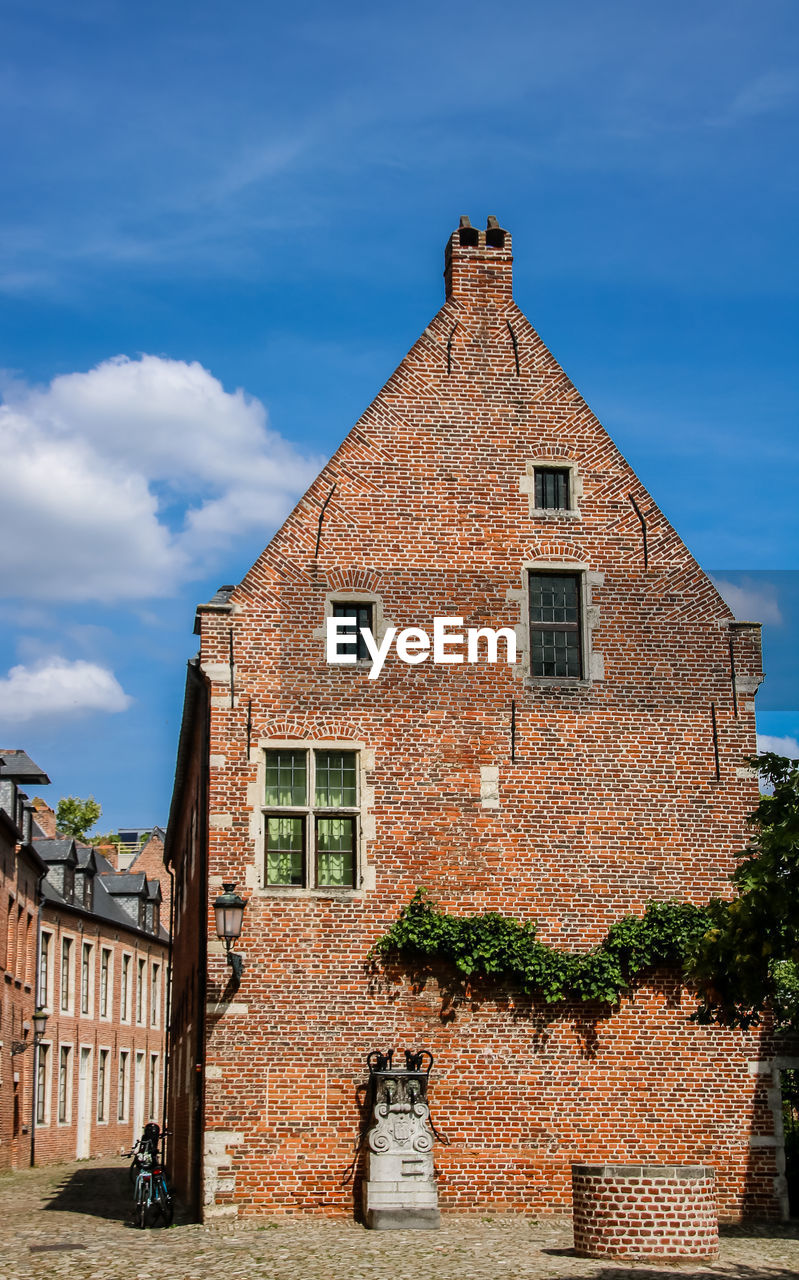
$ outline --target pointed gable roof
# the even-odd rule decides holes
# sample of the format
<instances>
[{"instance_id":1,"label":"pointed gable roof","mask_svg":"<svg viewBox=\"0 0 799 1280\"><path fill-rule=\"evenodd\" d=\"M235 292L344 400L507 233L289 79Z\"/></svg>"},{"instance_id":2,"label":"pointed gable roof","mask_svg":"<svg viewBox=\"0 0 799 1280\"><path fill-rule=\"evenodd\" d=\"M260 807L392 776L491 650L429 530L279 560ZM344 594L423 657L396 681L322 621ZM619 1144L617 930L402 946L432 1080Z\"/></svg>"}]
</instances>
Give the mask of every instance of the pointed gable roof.
<instances>
[{"instance_id":1,"label":"pointed gable roof","mask_svg":"<svg viewBox=\"0 0 799 1280\"><path fill-rule=\"evenodd\" d=\"M257 598L279 606L281 583L317 584L319 571L335 589L337 566L350 564L361 528L381 529L382 561L393 566L446 565L453 548L463 551L479 544L486 565L502 566L514 539L530 560L552 556L580 558L586 537L611 545L614 558L637 568L642 558L642 520L646 523L648 560L669 570L668 584L654 573L649 584L653 610L664 620L686 612L729 621L733 615L512 296L512 238L494 219L481 231L462 218L460 227L448 239L445 257L446 301L236 588L224 588L197 613L233 610ZM528 491L533 460L565 458L575 461L584 490L581 519L556 529L530 525Z\"/></svg>"}]
</instances>

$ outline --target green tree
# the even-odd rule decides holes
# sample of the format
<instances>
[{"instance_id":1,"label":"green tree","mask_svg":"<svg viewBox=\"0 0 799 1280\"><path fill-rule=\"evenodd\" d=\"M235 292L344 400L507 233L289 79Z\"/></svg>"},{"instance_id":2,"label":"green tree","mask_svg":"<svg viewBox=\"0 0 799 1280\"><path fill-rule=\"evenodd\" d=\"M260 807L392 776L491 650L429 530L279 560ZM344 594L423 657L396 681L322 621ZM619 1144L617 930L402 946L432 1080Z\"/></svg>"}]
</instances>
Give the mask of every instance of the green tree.
<instances>
[{"instance_id":1,"label":"green tree","mask_svg":"<svg viewBox=\"0 0 799 1280\"><path fill-rule=\"evenodd\" d=\"M752 761L774 790L764 795L750 819L755 834L741 854L732 879L739 893L732 901L714 900L708 906L711 926L702 937L689 974L704 993L698 1020L745 1027L759 1023L766 1005L770 1005L778 1027L799 1029L799 761L766 752Z\"/></svg>"},{"instance_id":2,"label":"green tree","mask_svg":"<svg viewBox=\"0 0 799 1280\"><path fill-rule=\"evenodd\" d=\"M100 804L91 796L84 800L75 796L68 796L59 800L56 812L56 823L59 833L80 840L84 840L88 832L96 823L101 815L102 811Z\"/></svg>"}]
</instances>

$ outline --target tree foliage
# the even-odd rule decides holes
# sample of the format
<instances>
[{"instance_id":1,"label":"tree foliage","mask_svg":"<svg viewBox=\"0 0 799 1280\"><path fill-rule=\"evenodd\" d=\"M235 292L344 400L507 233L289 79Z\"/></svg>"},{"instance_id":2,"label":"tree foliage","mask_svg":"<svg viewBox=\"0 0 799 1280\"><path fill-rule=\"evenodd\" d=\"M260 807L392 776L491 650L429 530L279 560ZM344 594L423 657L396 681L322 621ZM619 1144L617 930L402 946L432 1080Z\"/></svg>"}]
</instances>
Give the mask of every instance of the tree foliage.
<instances>
[{"instance_id":1,"label":"tree foliage","mask_svg":"<svg viewBox=\"0 0 799 1280\"><path fill-rule=\"evenodd\" d=\"M715 900L708 905L711 925L701 942L691 975L704 991L699 1020L748 1027L760 1021L765 1005L770 1004L777 1026L799 1028L799 761L766 752L752 761L774 790L764 795L750 819L754 836L738 857L738 865L731 878L739 893L732 901Z\"/></svg>"},{"instance_id":2,"label":"tree foliage","mask_svg":"<svg viewBox=\"0 0 799 1280\"><path fill-rule=\"evenodd\" d=\"M92 795L85 800L75 796L68 796L59 800L56 812L56 821L57 829L62 835L69 836L79 840L84 840L89 830L95 825L102 813L102 808Z\"/></svg>"},{"instance_id":3,"label":"tree foliage","mask_svg":"<svg viewBox=\"0 0 799 1280\"><path fill-rule=\"evenodd\" d=\"M519 922L494 911L460 918L441 909L423 888L418 890L389 930L373 946L373 955L383 961L397 958L430 965L436 963L452 966L466 979L496 980L513 986L550 1004L566 1000L614 1004L651 970L665 965L696 988L701 1002L694 1016L701 1022L747 1027L756 1024L769 1004L778 1027L799 1029L799 763L767 752L752 762L773 787L749 819L755 832L731 878L738 892L732 900L714 899L702 907L680 901L650 902L643 916L627 915L612 925L603 941L590 951L572 953L538 942L535 922Z\"/></svg>"}]
</instances>

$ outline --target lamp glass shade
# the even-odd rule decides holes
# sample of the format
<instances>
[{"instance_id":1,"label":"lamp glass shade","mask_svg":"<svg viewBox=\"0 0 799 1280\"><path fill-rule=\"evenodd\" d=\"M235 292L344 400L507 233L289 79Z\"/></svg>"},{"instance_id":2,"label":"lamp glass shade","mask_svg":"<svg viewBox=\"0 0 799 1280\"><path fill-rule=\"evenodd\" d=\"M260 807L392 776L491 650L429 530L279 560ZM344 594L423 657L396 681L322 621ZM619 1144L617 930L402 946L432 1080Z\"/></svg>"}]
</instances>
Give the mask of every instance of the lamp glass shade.
<instances>
[{"instance_id":1,"label":"lamp glass shade","mask_svg":"<svg viewBox=\"0 0 799 1280\"><path fill-rule=\"evenodd\" d=\"M235 883L223 884L223 892L214 902L217 936L227 941L231 941L238 938L241 934L245 902L235 891Z\"/></svg>"},{"instance_id":2,"label":"lamp glass shade","mask_svg":"<svg viewBox=\"0 0 799 1280\"><path fill-rule=\"evenodd\" d=\"M33 1013L32 1018L34 1030L34 1036L40 1038L44 1035L48 1016L42 1008L37 1008Z\"/></svg>"}]
</instances>

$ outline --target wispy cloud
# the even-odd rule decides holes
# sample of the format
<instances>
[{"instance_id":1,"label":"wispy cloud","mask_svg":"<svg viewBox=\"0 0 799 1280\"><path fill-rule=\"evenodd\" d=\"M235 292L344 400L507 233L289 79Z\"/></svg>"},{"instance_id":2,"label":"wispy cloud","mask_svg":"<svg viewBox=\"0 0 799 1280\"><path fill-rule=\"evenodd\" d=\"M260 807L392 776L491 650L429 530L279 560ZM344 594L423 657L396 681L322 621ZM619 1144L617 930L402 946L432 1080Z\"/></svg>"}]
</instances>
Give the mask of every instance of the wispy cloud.
<instances>
[{"instance_id":1,"label":"wispy cloud","mask_svg":"<svg viewBox=\"0 0 799 1280\"><path fill-rule=\"evenodd\" d=\"M757 734L758 752L771 752L791 758L799 758L799 740L792 736L778 736L763 734Z\"/></svg>"},{"instance_id":2,"label":"wispy cloud","mask_svg":"<svg viewBox=\"0 0 799 1280\"><path fill-rule=\"evenodd\" d=\"M799 93L799 74L794 70L778 70L774 69L757 76L744 85L724 110L706 122L713 127L727 127L753 118L783 110L793 102Z\"/></svg>"},{"instance_id":3,"label":"wispy cloud","mask_svg":"<svg viewBox=\"0 0 799 1280\"><path fill-rule=\"evenodd\" d=\"M758 621L766 624L781 625L784 619L779 603L776 586L772 583L758 583L747 579L734 583L722 578L714 578L714 583L721 596L733 611L737 619L743 621Z\"/></svg>"}]
</instances>

